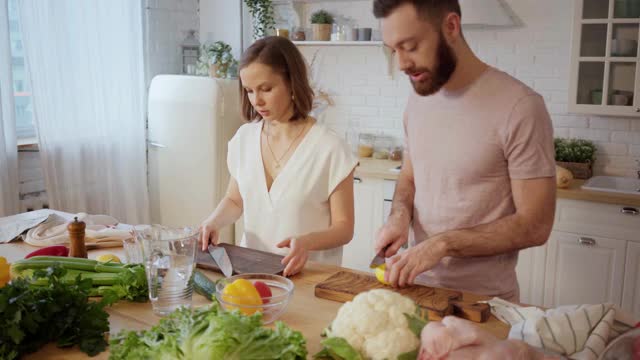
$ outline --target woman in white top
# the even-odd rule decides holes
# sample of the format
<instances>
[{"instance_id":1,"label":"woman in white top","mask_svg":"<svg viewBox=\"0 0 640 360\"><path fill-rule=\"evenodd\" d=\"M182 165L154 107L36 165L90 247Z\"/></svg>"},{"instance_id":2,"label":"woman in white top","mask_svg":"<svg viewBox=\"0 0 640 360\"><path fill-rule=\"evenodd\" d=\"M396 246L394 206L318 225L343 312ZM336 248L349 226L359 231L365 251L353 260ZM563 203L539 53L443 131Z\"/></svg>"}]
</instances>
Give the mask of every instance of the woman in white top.
<instances>
[{"instance_id":1,"label":"woman in white top","mask_svg":"<svg viewBox=\"0 0 640 360\"><path fill-rule=\"evenodd\" d=\"M343 246L352 239L354 224L353 183L352 176L357 160L341 138L308 115L312 107L313 93L308 81L306 65L301 54L293 43L283 37L268 37L257 41L244 52L240 64L240 80L243 117L249 122L242 126L228 144L227 162L231 178L225 197L201 226L201 238L203 251L209 242L217 243L219 229L235 222L244 213L244 233L241 246L284 255L285 277L298 273L309 259L337 265L341 264Z\"/></svg>"}]
</instances>

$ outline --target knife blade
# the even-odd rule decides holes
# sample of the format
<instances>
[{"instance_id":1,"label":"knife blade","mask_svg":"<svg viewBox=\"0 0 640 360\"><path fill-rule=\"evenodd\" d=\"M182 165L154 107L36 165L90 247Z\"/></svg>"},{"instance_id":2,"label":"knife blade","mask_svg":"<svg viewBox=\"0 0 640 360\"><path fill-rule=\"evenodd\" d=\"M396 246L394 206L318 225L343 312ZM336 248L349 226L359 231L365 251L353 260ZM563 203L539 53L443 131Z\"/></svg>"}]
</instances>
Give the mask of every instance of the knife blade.
<instances>
[{"instance_id":1,"label":"knife blade","mask_svg":"<svg viewBox=\"0 0 640 360\"><path fill-rule=\"evenodd\" d=\"M231 262L229 257L225 248L211 245L208 246L208 251L212 258L216 264L221 270L225 277L229 277L232 276L233 270Z\"/></svg>"},{"instance_id":2,"label":"knife blade","mask_svg":"<svg viewBox=\"0 0 640 360\"><path fill-rule=\"evenodd\" d=\"M379 251L374 257L370 263L369 268L374 269L383 264L385 264L385 259L384 255L389 246L389 245Z\"/></svg>"}]
</instances>

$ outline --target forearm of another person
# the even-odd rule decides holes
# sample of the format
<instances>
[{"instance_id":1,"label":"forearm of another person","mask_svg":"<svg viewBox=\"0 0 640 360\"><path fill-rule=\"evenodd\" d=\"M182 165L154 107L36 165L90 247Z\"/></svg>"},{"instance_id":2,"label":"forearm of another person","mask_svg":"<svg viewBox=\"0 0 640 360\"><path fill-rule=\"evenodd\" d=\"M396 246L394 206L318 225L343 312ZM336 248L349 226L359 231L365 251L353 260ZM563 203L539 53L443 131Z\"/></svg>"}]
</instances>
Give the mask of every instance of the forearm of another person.
<instances>
[{"instance_id":1,"label":"forearm of another person","mask_svg":"<svg viewBox=\"0 0 640 360\"><path fill-rule=\"evenodd\" d=\"M236 180L231 178L225 195L214 211L201 225L201 239L203 251L205 250L209 242L213 242L215 245L218 241L218 232L223 228L234 223L239 219L243 212L243 201L239 191L238 185Z\"/></svg>"}]
</instances>

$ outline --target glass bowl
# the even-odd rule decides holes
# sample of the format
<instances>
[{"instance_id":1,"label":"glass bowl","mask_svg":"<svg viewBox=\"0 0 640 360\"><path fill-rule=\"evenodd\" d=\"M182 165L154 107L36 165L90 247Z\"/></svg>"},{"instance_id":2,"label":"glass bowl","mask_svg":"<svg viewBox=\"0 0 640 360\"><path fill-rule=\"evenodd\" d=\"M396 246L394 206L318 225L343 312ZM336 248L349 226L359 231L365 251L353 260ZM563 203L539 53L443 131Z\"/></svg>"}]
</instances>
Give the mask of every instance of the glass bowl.
<instances>
[{"instance_id":1,"label":"glass bowl","mask_svg":"<svg viewBox=\"0 0 640 360\"><path fill-rule=\"evenodd\" d=\"M292 281L282 276L270 274L258 273L248 273L230 277L217 283L215 295L217 300L224 309L229 310L239 309L243 314L250 315L256 312L261 312L263 316L262 320L264 324L269 324L275 321L284 313L293 294L294 286ZM263 304L259 305L247 305L248 301L242 297L227 295L223 295L223 291L226 285L233 282L238 279L245 279L251 282L260 281L266 284L271 291L272 296L262 298Z\"/></svg>"}]
</instances>

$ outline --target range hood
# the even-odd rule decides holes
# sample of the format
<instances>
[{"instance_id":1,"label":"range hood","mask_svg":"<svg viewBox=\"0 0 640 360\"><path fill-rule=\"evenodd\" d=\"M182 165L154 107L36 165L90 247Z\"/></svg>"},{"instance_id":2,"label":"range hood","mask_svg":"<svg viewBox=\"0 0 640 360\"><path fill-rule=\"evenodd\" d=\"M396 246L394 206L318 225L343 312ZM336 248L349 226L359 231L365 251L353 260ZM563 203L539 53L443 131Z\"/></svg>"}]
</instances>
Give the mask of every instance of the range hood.
<instances>
[{"instance_id":1,"label":"range hood","mask_svg":"<svg viewBox=\"0 0 640 360\"><path fill-rule=\"evenodd\" d=\"M462 13L462 25L481 26L495 26L506 27L516 25L509 7L503 0L460 0L460 4Z\"/></svg>"}]
</instances>

